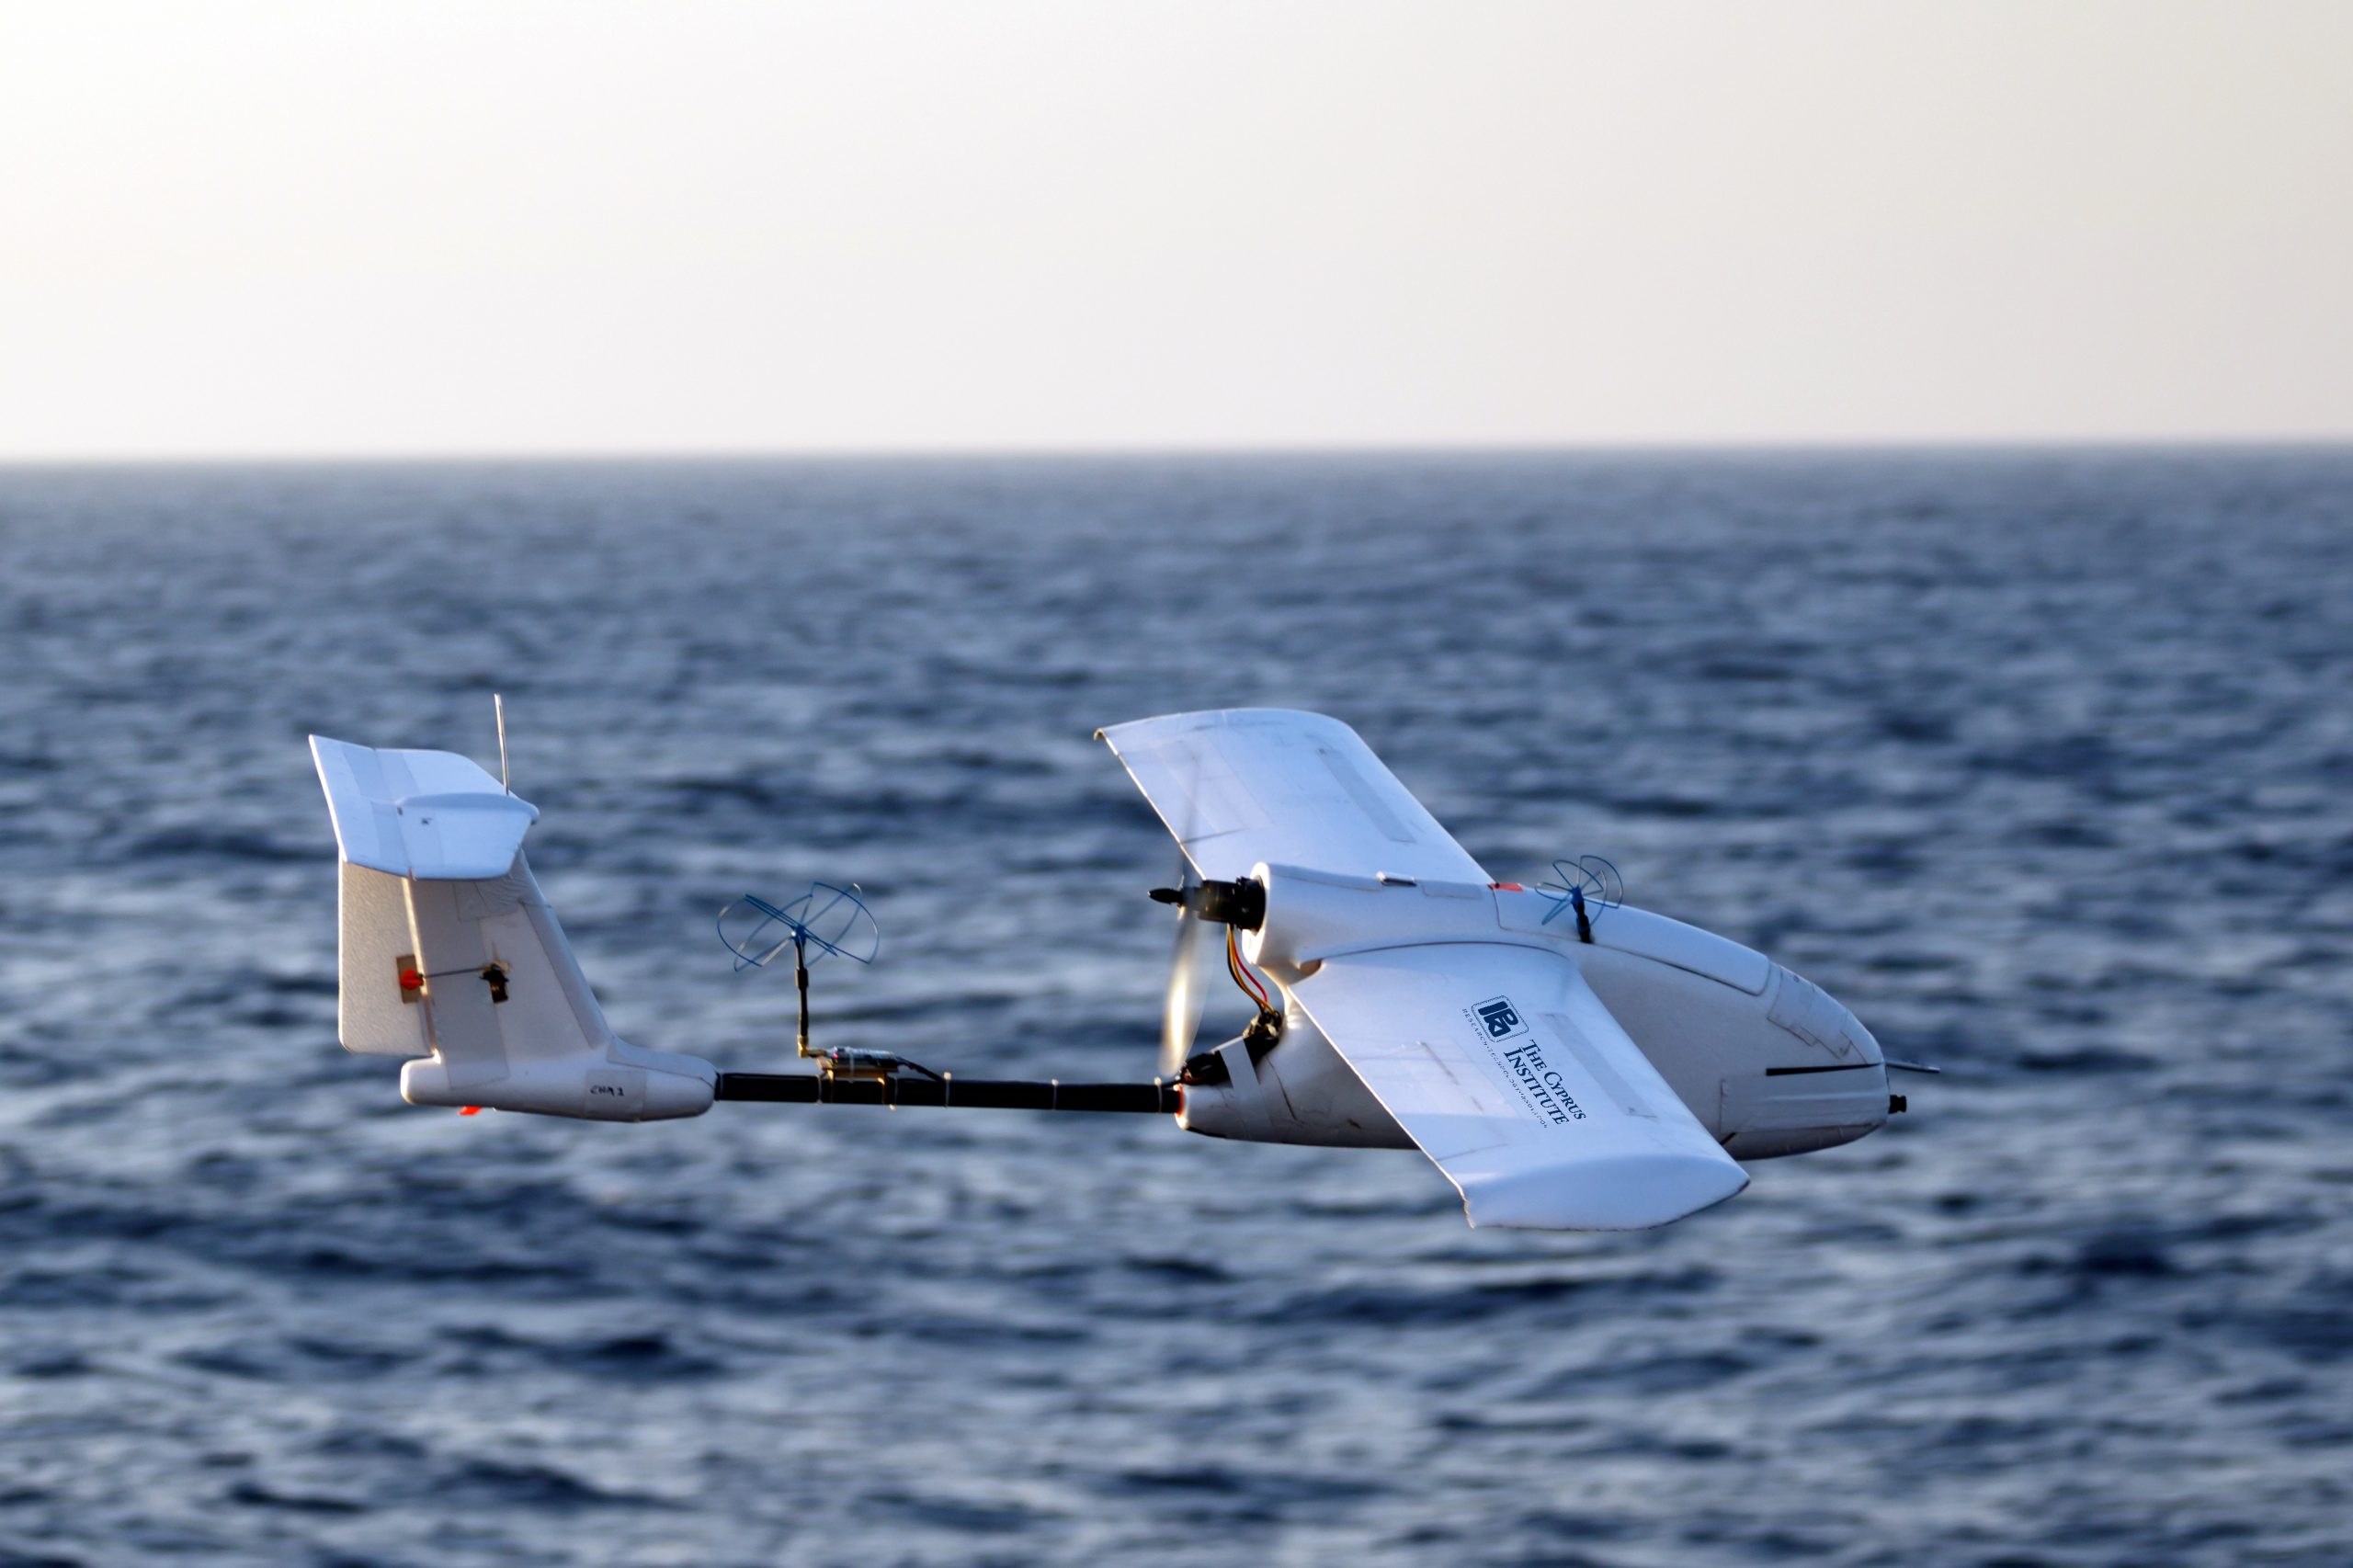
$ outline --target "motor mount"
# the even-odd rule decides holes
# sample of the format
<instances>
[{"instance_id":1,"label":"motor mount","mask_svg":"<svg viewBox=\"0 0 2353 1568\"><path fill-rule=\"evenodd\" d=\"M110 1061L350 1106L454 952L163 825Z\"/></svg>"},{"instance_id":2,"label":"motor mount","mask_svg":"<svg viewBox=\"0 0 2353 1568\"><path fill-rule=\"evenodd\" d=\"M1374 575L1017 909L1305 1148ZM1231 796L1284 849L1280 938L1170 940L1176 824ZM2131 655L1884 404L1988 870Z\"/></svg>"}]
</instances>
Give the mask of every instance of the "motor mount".
<instances>
[{"instance_id":1,"label":"motor mount","mask_svg":"<svg viewBox=\"0 0 2353 1568\"><path fill-rule=\"evenodd\" d=\"M1206 880L1191 889L1155 888L1149 894L1154 901L1185 908L1200 918L1247 930L1256 931L1264 922L1266 912L1266 890L1263 884L1250 878L1231 881Z\"/></svg>"}]
</instances>

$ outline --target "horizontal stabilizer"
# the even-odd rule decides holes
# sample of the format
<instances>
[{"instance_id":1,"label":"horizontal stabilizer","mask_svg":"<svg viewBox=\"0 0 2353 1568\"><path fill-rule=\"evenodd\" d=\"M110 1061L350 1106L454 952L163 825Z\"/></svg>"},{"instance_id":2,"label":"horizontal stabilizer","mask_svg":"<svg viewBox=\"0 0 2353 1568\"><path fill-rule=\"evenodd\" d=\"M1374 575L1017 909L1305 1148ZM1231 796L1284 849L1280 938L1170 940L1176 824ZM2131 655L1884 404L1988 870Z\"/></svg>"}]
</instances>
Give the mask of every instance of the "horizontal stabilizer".
<instances>
[{"instance_id":1,"label":"horizontal stabilizer","mask_svg":"<svg viewBox=\"0 0 2353 1568\"><path fill-rule=\"evenodd\" d=\"M343 860L357 867L424 880L483 881L506 876L539 810L507 791L478 765L457 754L440 751L373 749L315 735L310 739Z\"/></svg>"}]
</instances>

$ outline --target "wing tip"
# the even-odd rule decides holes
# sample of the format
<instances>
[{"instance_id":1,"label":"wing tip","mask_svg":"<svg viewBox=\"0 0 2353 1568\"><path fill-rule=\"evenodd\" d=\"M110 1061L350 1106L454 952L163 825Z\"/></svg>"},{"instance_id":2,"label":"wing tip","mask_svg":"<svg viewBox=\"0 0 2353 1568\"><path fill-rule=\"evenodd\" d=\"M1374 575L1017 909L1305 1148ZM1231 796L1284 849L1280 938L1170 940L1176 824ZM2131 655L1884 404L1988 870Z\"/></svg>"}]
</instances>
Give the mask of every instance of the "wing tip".
<instances>
[{"instance_id":1,"label":"wing tip","mask_svg":"<svg viewBox=\"0 0 2353 1568\"><path fill-rule=\"evenodd\" d=\"M1571 1171L1536 1169L1470 1181L1461 1186L1471 1226L1560 1231L1628 1231L1658 1228L1733 1199L1750 1184L1749 1175L1727 1156L1689 1153L1631 1154L1581 1165Z\"/></svg>"},{"instance_id":2,"label":"wing tip","mask_svg":"<svg viewBox=\"0 0 2353 1568\"><path fill-rule=\"evenodd\" d=\"M1097 728L1095 737L1117 744L1115 737L1122 733L1149 727L1162 727L1176 733L1269 723L1298 723L1302 721L1355 734L1353 728L1335 716L1312 710L1267 707L1238 707L1193 710L1147 716Z\"/></svg>"}]
</instances>

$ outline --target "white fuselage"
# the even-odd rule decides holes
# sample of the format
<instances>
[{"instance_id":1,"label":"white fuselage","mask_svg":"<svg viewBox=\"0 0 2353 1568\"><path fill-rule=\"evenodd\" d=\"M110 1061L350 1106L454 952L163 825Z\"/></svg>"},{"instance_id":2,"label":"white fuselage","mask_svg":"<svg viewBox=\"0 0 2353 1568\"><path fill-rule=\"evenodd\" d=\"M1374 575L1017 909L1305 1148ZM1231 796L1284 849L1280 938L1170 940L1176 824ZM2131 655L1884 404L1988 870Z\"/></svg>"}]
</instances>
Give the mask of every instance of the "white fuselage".
<instances>
[{"instance_id":1,"label":"white fuselage","mask_svg":"<svg viewBox=\"0 0 2353 1568\"><path fill-rule=\"evenodd\" d=\"M1446 883L1395 883L1261 866L1269 908L1262 929L1245 935L1243 951L1283 989L1284 1033L1254 1064L1239 1040L1221 1049L1230 1081L1186 1086L1182 1126L1211 1136L1303 1144L1410 1148L1413 1142L1300 1006L1291 990L1328 957L1388 948L1462 943L1538 947L1566 955L1684 1104L1732 1155L1744 1160L1804 1153L1851 1142L1882 1126L1891 1108L1883 1058L1877 1042L1850 1012L1813 984L1751 949L1696 927L1635 908L1614 907L1594 919L1589 944L1552 897L1509 888Z\"/></svg>"}]
</instances>

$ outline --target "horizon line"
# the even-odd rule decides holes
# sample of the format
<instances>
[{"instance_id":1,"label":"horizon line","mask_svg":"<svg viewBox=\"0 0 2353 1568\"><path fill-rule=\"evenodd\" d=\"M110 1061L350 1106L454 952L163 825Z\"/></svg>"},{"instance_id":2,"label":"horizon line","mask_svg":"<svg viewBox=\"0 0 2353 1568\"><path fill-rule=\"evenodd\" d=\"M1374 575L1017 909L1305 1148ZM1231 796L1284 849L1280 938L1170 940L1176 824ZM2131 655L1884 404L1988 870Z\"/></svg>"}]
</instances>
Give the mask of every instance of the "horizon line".
<instances>
[{"instance_id":1,"label":"horizon line","mask_svg":"<svg viewBox=\"0 0 2353 1568\"><path fill-rule=\"evenodd\" d=\"M1835 437L1687 439L1676 438L1546 442L1485 441L963 446L951 444L818 447L549 448L223 452L70 452L51 455L0 452L0 472L41 470L281 467L626 465L756 463L1158 460L1611 457L1925 456L2279 452L2353 451L2353 433L2268 435Z\"/></svg>"}]
</instances>

